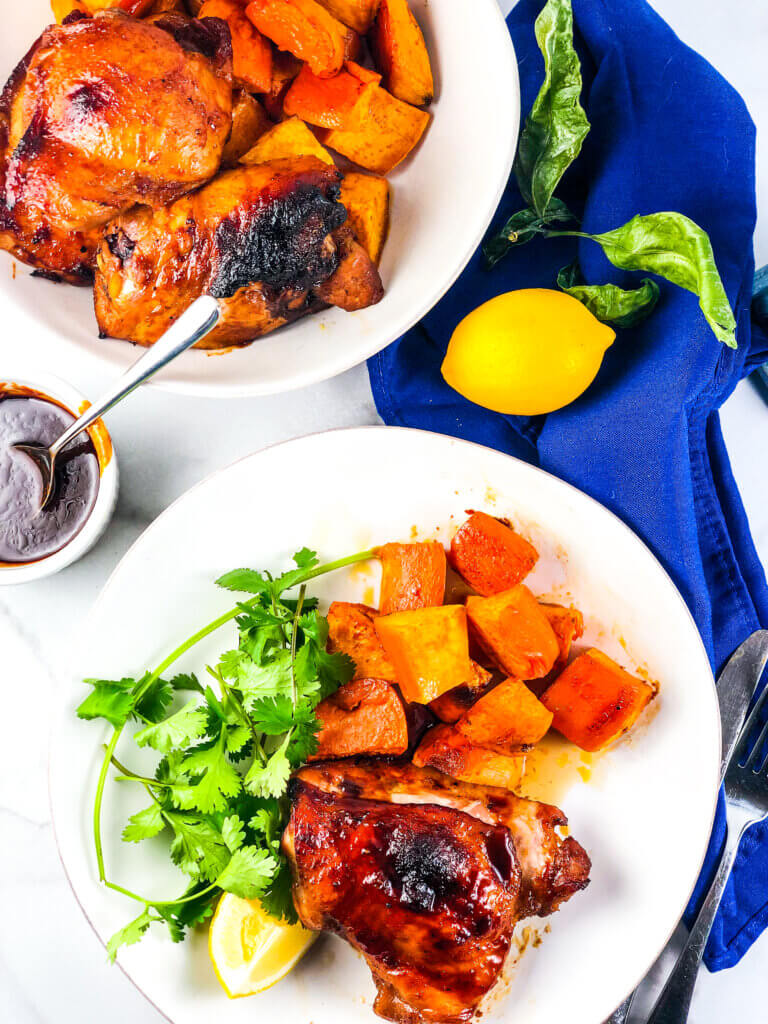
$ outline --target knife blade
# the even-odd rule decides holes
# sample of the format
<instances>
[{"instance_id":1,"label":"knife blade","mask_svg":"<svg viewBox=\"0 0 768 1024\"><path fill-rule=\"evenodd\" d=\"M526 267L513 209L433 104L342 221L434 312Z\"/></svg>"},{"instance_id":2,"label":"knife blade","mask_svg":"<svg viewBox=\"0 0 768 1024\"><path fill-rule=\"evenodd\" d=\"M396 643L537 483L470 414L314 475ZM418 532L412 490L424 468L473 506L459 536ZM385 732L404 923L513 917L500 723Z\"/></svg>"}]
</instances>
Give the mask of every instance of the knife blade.
<instances>
[{"instance_id":1,"label":"knife blade","mask_svg":"<svg viewBox=\"0 0 768 1024\"><path fill-rule=\"evenodd\" d=\"M717 679L716 690L720 710L722 743L721 750L721 784L737 742L758 683L768 661L768 630L758 630L745 640L731 656ZM645 989L648 976L645 977L634 991L603 1024L624 1024L628 1019L637 994ZM672 957L672 963L667 965L667 975L677 958L676 952ZM664 959L667 951L666 946L655 963ZM658 972L651 968L650 972L658 982Z\"/></svg>"}]
</instances>

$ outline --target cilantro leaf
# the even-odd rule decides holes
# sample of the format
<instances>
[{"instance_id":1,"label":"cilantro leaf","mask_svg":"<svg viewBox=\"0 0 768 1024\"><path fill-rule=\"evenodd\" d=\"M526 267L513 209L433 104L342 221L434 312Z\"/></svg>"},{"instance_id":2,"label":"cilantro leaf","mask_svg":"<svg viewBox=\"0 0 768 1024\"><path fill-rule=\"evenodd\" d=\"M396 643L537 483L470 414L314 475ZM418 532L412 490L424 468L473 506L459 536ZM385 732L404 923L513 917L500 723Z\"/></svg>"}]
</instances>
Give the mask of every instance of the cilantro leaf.
<instances>
[{"instance_id":1,"label":"cilantro leaf","mask_svg":"<svg viewBox=\"0 0 768 1024\"><path fill-rule=\"evenodd\" d=\"M132 945L138 942L146 932L153 920L150 914L149 908L147 905L140 915L114 934L107 943L107 952L110 962L114 963L119 949L124 946Z\"/></svg>"},{"instance_id":2,"label":"cilantro leaf","mask_svg":"<svg viewBox=\"0 0 768 1024\"><path fill-rule=\"evenodd\" d=\"M151 683L138 701L136 707L136 712L139 716L147 721L155 723L162 720L173 699L173 689L171 683L165 680L158 678ZM140 688L144 686L149 676L148 673L139 683Z\"/></svg>"},{"instance_id":3,"label":"cilantro leaf","mask_svg":"<svg viewBox=\"0 0 768 1024\"><path fill-rule=\"evenodd\" d=\"M195 879L201 878L213 881L229 861L230 851L225 840L217 829L207 820L177 812L170 812L167 817L174 832L174 838L170 848L171 860L186 874Z\"/></svg>"},{"instance_id":4,"label":"cilantro leaf","mask_svg":"<svg viewBox=\"0 0 768 1024\"><path fill-rule=\"evenodd\" d=\"M221 832L222 837L229 851L233 854L242 847L245 841L245 828L244 824L237 815L231 815L224 820L222 825Z\"/></svg>"},{"instance_id":5,"label":"cilantro leaf","mask_svg":"<svg viewBox=\"0 0 768 1024\"><path fill-rule=\"evenodd\" d=\"M272 699L260 699L252 701L249 708L250 713L257 731L269 736L277 736L286 733L294 726L294 709L291 699L286 696L279 696Z\"/></svg>"},{"instance_id":6,"label":"cilantro leaf","mask_svg":"<svg viewBox=\"0 0 768 1024\"><path fill-rule=\"evenodd\" d=\"M185 691L203 693L203 689L195 674L191 673L180 673L170 680L172 688L176 691Z\"/></svg>"},{"instance_id":7,"label":"cilantro leaf","mask_svg":"<svg viewBox=\"0 0 768 1024\"><path fill-rule=\"evenodd\" d=\"M167 753L177 747L187 746L204 736L207 729L207 717L205 709L194 698L177 712L164 720L148 726L137 733L134 738L139 747L149 746L163 753Z\"/></svg>"},{"instance_id":8,"label":"cilantro leaf","mask_svg":"<svg viewBox=\"0 0 768 1024\"><path fill-rule=\"evenodd\" d=\"M254 570L241 568L233 570L223 575L216 580L216 585L230 591L250 593L256 595L270 593L270 582L260 573Z\"/></svg>"},{"instance_id":9,"label":"cilantro leaf","mask_svg":"<svg viewBox=\"0 0 768 1024\"><path fill-rule=\"evenodd\" d=\"M262 894L270 883L277 869L277 860L266 851L250 845L239 849L233 854L228 864L214 882L224 890L245 899L253 899Z\"/></svg>"},{"instance_id":10,"label":"cilantro leaf","mask_svg":"<svg viewBox=\"0 0 768 1024\"><path fill-rule=\"evenodd\" d=\"M319 563L317 552L310 549L305 546L293 556L293 560L299 569L307 570L316 567Z\"/></svg>"},{"instance_id":11,"label":"cilantro leaf","mask_svg":"<svg viewBox=\"0 0 768 1024\"><path fill-rule=\"evenodd\" d=\"M240 791L242 785L240 776L228 760L223 749L225 737L223 731L219 740L210 747L198 747L185 757L182 763L184 771L197 779L191 787L192 806L204 813L224 810L227 805L227 799L236 796Z\"/></svg>"},{"instance_id":12,"label":"cilantro leaf","mask_svg":"<svg viewBox=\"0 0 768 1024\"><path fill-rule=\"evenodd\" d=\"M249 711L253 702L262 698L275 698L281 695L289 696L292 690L291 653L286 648L275 652L273 657L263 666L246 657L239 665L237 684L243 696L246 707Z\"/></svg>"},{"instance_id":13,"label":"cilantro leaf","mask_svg":"<svg viewBox=\"0 0 768 1024\"><path fill-rule=\"evenodd\" d=\"M93 690L80 705L77 710L78 717L85 720L93 720L101 717L107 720L115 729L119 729L125 724L135 707L135 698L129 687L135 685L135 680L110 681L89 679L84 681L92 686Z\"/></svg>"},{"instance_id":14,"label":"cilantro leaf","mask_svg":"<svg viewBox=\"0 0 768 1024\"><path fill-rule=\"evenodd\" d=\"M281 858L278 869L273 877L268 889L259 897L262 907L268 915L279 920L284 920L291 924L296 923L298 919L293 901L291 871L285 858Z\"/></svg>"},{"instance_id":15,"label":"cilantro leaf","mask_svg":"<svg viewBox=\"0 0 768 1024\"><path fill-rule=\"evenodd\" d=\"M246 790L255 796L266 797L278 797L284 794L291 771L291 765L286 754L291 735L288 734L281 745L272 753L265 765L256 759L245 776L244 783Z\"/></svg>"},{"instance_id":16,"label":"cilantro leaf","mask_svg":"<svg viewBox=\"0 0 768 1024\"><path fill-rule=\"evenodd\" d=\"M131 816L128 824L123 831L122 836L123 841L136 843L148 838L152 838L160 833L166 825L161 808L157 803L153 804Z\"/></svg>"}]
</instances>

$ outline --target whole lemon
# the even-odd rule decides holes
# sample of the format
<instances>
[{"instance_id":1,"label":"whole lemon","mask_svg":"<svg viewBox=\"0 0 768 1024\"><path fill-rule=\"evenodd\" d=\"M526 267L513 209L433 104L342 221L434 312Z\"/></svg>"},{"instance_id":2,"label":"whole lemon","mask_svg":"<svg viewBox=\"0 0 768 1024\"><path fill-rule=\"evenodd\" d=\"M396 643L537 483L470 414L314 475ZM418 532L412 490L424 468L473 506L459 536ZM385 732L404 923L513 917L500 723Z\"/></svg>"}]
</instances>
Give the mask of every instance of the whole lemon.
<instances>
[{"instance_id":1,"label":"whole lemon","mask_svg":"<svg viewBox=\"0 0 768 1024\"><path fill-rule=\"evenodd\" d=\"M615 339L615 332L597 319L581 302L564 292L545 289L522 289L501 295L483 304L467 316L454 331L442 367L442 374L447 383L471 402L504 414L535 415L554 411L572 402L588 388L598 372L605 352Z\"/></svg>"}]
</instances>

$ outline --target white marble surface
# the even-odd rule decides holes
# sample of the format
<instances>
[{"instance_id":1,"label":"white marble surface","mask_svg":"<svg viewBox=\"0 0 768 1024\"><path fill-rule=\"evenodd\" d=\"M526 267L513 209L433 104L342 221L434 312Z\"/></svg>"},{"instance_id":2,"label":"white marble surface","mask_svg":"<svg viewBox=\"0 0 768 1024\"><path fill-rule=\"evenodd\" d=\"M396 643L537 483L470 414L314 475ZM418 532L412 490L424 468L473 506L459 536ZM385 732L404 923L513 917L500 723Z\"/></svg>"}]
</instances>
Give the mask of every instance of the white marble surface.
<instances>
[{"instance_id":1,"label":"white marble surface","mask_svg":"<svg viewBox=\"0 0 768 1024\"><path fill-rule=\"evenodd\" d=\"M46 709L54 701L66 670L67 638L124 552L149 522L189 487L211 471L271 442L323 429L377 422L365 369L360 367L330 382L284 397L224 403L164 395L156 390L139 393L109 419L120 460L123 485L116 516L101 544L87 558L50 581L0 591L0 648L3 658L3 720L0 760L0 896L4 925L0 930L0 1020L9 1024L137 1024L154 1024L162 1020L117 969L108 967L104 952L83 917L63 876L52 836L46 786ZM711 60L745 96L764 139L768 136L768 78L765 74L765 43L768 38L768 7L763 0L733 0L726 4L701 4L701 0L655 0L655 5L682 37ZM748 383L741 385L722 413L731 455L761 554L768 561L768 490L763 469L761 436L768 425L768 410ZM753 1022L765 1016L764 978L768 967L768 937L760 939L737 969L714 976L702 974L691 1019L696 1024L720 1024L724 1019ZM759 205L762 212L756 243L758 262L768 262L768 161L760 165ZM89 379L72 382L93 395L105 381L96 373ZM32 371L35 356L14 345L13 360L28 359ZM66 378L66 365L49 368Z\"/></svg>"}]
</instances>

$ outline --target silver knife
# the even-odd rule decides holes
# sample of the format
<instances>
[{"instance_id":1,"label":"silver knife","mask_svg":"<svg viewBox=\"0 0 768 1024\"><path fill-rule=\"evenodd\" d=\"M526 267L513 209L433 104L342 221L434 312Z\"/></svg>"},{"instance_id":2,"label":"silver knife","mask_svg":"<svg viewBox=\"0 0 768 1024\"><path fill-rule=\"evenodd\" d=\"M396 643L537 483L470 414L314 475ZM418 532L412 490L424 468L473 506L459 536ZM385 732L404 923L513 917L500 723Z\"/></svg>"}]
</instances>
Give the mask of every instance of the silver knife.
<instances>
[{"instance_id":1,"label":"silver knife","mask_svg":"<svg viewBox=\"0 0 768 1024\"><path fill-rule=\"evenodd\" d=\"M721 783L735 747L758 683L768 661L768 630L758 630L742 643L729 659L717 681L717 696L720 708L722 743L721 770ZM625 1024L637 994L642 992L647 982L647 977L614 1012L604 1024ZM658 972L656 968L668 952L667 946L649 972L658 985ZM670 969L677 958L677 950L673 948Z\"/></svg>"}]
</instances>

